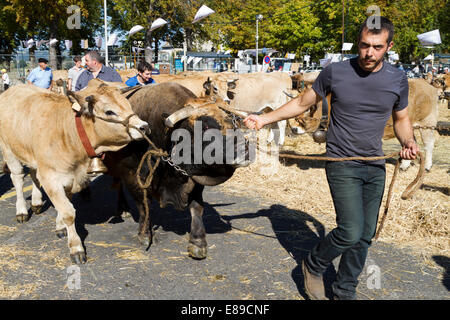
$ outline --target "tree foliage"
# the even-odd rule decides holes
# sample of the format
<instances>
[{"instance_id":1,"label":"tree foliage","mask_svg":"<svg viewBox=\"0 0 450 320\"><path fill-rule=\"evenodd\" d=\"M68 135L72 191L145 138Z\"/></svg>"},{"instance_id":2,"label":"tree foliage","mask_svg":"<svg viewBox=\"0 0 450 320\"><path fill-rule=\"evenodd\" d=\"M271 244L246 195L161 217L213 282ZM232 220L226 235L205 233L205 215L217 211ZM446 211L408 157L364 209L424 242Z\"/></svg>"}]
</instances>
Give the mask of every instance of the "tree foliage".
<instances>
[{"instance_id":1,"label":"tree foliage","mask_svg":"<svg viewBox=\"0 0 450 320\"><path fill-rule=\"evenodd\" d=\"M131 37L126 36L124 48L127 53L134 40L142 40L145 48L157 47L161 40L169 41L176 47L181 47L186 38L188 50L194 49L195 40L212 40L215 46L230 50L236 54L238 50L255 48L256 21L255 16L260 13L264 17L259 24L259 48L274 48L283 54L288 52L302 55L308 53L316 62L327 52L340 52L343 35L346 42L356 42L360 25L368 16L367 8L371 5L376 5L380 8L381 14L391 19L395 26L394 51L398 52L402 61L407 62L425 57L432 50L421 47L417 39L418 34L436 29L440 30L443 44L436 47L434 52L449 52L450 24L448 17L450 6L448 0L256 0L107 0L111 28L125 36L132 26L139 24L145 28L145 32L140 32ZM41 39L68 39L73 41L72 52L76 54L82 52L79 45L80 39L89 39L92 45L95 34L103 30L103 0L0 0L0 51L6 53L12 53L21 40L26 40L33 37ZM67 7L74 4L81 8L82 18L81 29L69 30L66 25L68 16ZM192 24L195 13L203 3L217 12L197 24ZM163 18L169 22L166 26L150 32L150 24L158 18ZM345 5L344 16L344 36L342 25L343 4ZM356 44L351 51L356 54ZM147 49L147 61L150 53Z\"/></svg>"}]
</instances>

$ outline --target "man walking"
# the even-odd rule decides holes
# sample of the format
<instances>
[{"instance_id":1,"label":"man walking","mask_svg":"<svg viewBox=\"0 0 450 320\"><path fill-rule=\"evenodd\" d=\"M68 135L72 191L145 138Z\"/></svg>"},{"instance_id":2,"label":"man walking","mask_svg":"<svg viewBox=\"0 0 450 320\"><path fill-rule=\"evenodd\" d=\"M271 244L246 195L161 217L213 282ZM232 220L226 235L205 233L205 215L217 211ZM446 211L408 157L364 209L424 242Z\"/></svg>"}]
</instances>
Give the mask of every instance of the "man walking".
<instances>
[{"instance_id":1,"label":"man walking","mask_svg":"<svg viewBox=\"0 0 450 320\"><path fill-rule=\"evenodd\" d=\"M321 72L312 87L302 96L292 100L277 110L260 116L251 115L243 121L249 127L258 129L267 124L294 117L302 113L331 93L331 116L327 136L327 156L337 158L359 156L365 157L382 156L382 137L385 125L390 115L393 116L395 133L402 146L400 156L404 159L415 159L418 152L418 147L415 141L412 126L408 116L408 82L405 73L383 61L385 55L393 46L394 27L386 17L371 17L379 20L378 26L370 29L367 20L361 25L358 40L358 57L345 61L331 64ZM327 236L314 247L302 264L306 294L312 299L326 299L322 275L335 258L341 256L336 279L332 286L334 298L344 300L356 298L357 279L363 269L371 241L375 234L380 206L384 191L385 181L385 161L356 161L334 162L326 162L326 173L336 213L337 228L333 229Z\"/></svg>"},{"instance_id":2,"label":"man walking","mask_svg":"<svg viewBox=\"0 0 450 320\"><path fill-rule=\"evenodd\" d=\"M75 87L75 91L79 91L87 86L89 81L95 78L105 81L112 82L122 82L120 75L113 69L107 66L103 65L103 59L99 53L95 51L90 51L84 56L87 68L87 69L82 72L78 78Z\"/></svg>"},{"instance_id":3,"label":"man walking","mask_svg":"<svg viewBox=\"0 0 450 320\"><path fill-rule=\"evenodd\" d=\"M81 65L82 61L81 57L76 55L73 59L75 66L68 70L68 80L67 89L73 91L75 91L75 87L77 82L77 80L80 75L84 70Z\"/></svg>"},{"instance_id":4,"label":"man walking","mask_svg":"<svg viewBox=\"0 0 450 320\"><path fill-rule=\"evenodd\" d=\"M48 60L44 58L39 58L38 61L39 66L32 70L28 76L27 80L29 84L33 84L37 86L42 88L51 90L53 85L52 81L53 77L52 70L47 66L48 62Z\"/></svg>"}]
</instances>

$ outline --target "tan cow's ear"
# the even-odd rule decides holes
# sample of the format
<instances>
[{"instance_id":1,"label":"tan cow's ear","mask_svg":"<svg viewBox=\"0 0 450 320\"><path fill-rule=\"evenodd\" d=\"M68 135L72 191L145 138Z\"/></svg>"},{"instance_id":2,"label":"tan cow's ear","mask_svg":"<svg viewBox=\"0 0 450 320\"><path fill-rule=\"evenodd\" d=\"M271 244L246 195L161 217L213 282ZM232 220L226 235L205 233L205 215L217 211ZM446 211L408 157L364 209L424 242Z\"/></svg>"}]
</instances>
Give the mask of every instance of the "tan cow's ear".
<instances>
[{"instance_id":1,"label":"tan cow's ear","mask_svg":"<svg viewBox=\"0 0 450 320\"><path fill-rule=\"evenodd\" d=\"M83 100L81 96L72 91L68 90L67 92L67 96L72 104L72 109L76 111L77 112L81 112L82 108Z\"/></svg>"}]
</instances>

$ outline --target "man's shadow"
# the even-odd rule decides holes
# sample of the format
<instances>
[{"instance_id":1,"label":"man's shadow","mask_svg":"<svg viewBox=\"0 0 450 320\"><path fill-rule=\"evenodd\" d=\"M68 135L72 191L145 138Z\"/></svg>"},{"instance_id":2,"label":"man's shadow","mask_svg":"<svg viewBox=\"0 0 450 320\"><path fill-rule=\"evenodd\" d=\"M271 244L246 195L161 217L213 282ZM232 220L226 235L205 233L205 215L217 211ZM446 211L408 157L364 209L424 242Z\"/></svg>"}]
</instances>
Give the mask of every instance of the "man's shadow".
<instances>
[{"instance_id":1,"label":"man's shadow","mask_svg":"<svg viewBox=\"0 0 450 320\"><path fill-rule=\"evenodd\" d=\"M236 219L252 219L260 217L267 217L271 223L274 232L279 242L288 253L295 259L297 266L292 270L291 274L292 278L295 283L300 294L306 299L308 298L304 288L304 277L301 266L302 261L305 259L311 250L319 241L325 237L325 228L320 222L310 215L302 211L290 209L282 205L273 205L268 209L264 209L257 212L230 216L223 216L222 218L230 222ZM332 263L323 276L324 280L327 297L332 297L331 285L337 275Z\"/></svg>"},{"instance_id":2,"label":"man's shadow","mask_svg":"<svg viewBox=\"0 0 450 320\"><path fill-rule=\"evenodd\" d=\"M117 191L111 188L113 179L110 176L104 175L95 179L90 185L90 199L84 199L81 193L75 194L72 199L73 204L77 213L75 222L77 232L83 243L89 234L86 225L93 225L107 223L121 223L125 221L121 218L116 216L118 197ZM183 235L190 232L191 220L191 216L188 209L181 211L177 211L170 206L166 208L160 208L156 201L152 201L150 208L150 218L155 230L161 229L166 232L173 232L179 235ZM224 233L232 229L231 227L220 219L219 213L209 204L205 202L203 218L206 233ZM139 219L139 213L134 201L125 188L125 196L130 209L130 213L134 222L138 223ZM137 233L137 224L136 226L136 235Z\"/></svg>"}]
</instances>

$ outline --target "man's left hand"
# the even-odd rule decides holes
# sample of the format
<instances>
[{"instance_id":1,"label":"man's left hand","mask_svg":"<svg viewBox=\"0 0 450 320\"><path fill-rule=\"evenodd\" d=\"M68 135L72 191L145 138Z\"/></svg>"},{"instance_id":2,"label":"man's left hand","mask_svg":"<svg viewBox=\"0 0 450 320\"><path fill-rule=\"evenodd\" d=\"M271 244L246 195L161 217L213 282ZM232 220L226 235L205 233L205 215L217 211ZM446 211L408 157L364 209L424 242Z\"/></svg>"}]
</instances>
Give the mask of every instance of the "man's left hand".
<instances>
[{"instance_id":1,"label":"man's left hand","mask_svg":"<svg viewBox=\"0 0 450 320\"><path fill-rule=\"evenodd\" d=\"M400 152L400 156L402 159L409 160L414 160L416 157L419 151L419 148L415 141L412 139L410 139L404 144L401 151Z\"/></svg>"}]
</instances>

